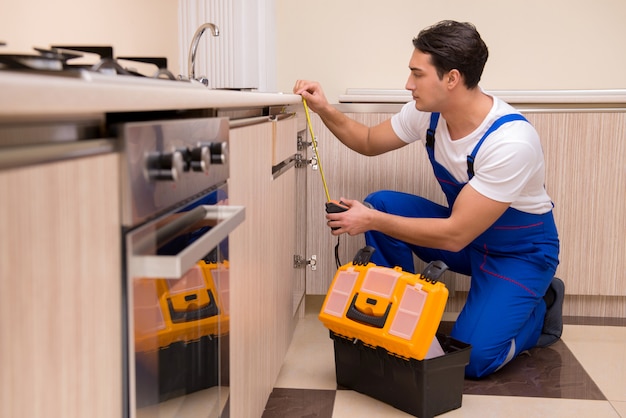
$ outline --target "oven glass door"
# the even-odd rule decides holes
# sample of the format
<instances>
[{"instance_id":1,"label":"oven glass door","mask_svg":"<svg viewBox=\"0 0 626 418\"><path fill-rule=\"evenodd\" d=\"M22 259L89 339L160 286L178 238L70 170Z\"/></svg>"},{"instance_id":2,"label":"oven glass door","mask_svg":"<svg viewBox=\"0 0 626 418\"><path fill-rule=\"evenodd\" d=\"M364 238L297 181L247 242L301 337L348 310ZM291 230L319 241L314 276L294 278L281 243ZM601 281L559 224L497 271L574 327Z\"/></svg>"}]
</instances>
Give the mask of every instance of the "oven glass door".
<instances>
[{"instance_id":1,"label":"oven glass door","mask_svg":"<svg viewBox=\"0 0 626 418\"><path fill-rule=\"evenodd\" d=\"M229 381L229 281L228 236L244 218L244 207L224 205L225 201L216 199L219 189L210 195L180 211L165 216L126 234L128 322L128 388L130 417L205 417L209 418L228 417ZM216 204L202 204L214 200Z\"/></svg>"}]
</instances>

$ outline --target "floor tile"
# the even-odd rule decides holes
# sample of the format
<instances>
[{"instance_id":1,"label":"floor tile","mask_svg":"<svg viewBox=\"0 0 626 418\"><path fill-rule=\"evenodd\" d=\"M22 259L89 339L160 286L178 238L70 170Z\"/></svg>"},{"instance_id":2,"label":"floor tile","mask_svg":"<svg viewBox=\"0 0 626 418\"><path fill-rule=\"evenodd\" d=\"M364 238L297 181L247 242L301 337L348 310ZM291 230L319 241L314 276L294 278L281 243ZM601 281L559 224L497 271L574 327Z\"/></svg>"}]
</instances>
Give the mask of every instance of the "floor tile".
<instances>
[{"instance_id":1,"label":"floor tile","mask_svg":"<svg viewBox=\"0 0 626 418\"><path fill-rule=\"evenodd\" d=\"M620 418L620 416L608 401L600 401L560 399L496 396L464 395L462 407L437 416L444 418L532 418L539 417L562 418L583 417L606 418ZM380 418L407 418L413 416L367 396L351 391L338 391L336 397L332 418L350 418L357 417Z\"/></svg>"},{"instance_id":2,"label":"floor tile","mask_svg":"<svg viewBox=\"0 0 626 418\"><path fill-rule=\"evenodd\" d=\"M601 391L567 347L563 341L559 341L548 348L536 348L517 357L499 371L478 381L465 379L464 393L473 394L536 397L599 400L606 399Z\"/></svg>"},{"instance_id":3,"label":"floor tile","mask_svg":"<svg viewBox=\"0 0 626 418\"><path fill-rule=\"evenodd\" d=\"M413 417L410 414L403 412L373 398L350 390L341 390L336 394L332 418L352 418L356 417L379 418L400 418Z\"/></svg>"},{"instance_id":4,"label":"floor tile","mask_svg":"<svg viewBox=\"0 0 626 418\"><path fill-rule=\"evenodd\" d=\"M616 401L610 403L612 404L612 405L622 418L626 417L626 402Z\"/></svg>"},{"instance_id":5,"label":"floor tile","mask_svg":"<svg viewBox=\"0 0 626 418\"><path fill-rule=\"evenodd\" d=\"M563 340L604 394L611 401L626 402L626 327L567 325L564 328Z\"/></svg>"},{"instance_id":6,"label":"floor tile","mask_svg":"<svg viewBox=\"0 0 626 418\"><path fill-rule=\"evenodd\" d=\"M442 417L504 417L510 418L591 416L595 418L626 418L626 357L623 353L626 340L626 326L606 326L606 322L585 318L567 318L562 340L547 348L534 349L515 359L499 372L478 381L464 380L463 407L440 415ZM337 389L335 374L333 344L328 331L317 318L323 299L307 297L306 316L300 320L263 418L287 417L350 418L358 416L393 418L412 417L406 413L368 396L343 388ZM440 330L449 333L455 317L445 317Z\"/></svg>"},{"instance_id":7,"label":"floor tile","mask_svg":"<svg viewBox=\"0 0 626 418\"><path fill-rule=\"evenodd\" d=\"M307 314L300 319L293 336L291 344L286 355L280 372L274 387L287 388L332 389L336 389L335 367L333 343L330 338L328 329L317 319L318 308L315 303L310 303L307 299Z\"/></svg>"},{"instance_id":8,"label":"floor tile","mask_svg":"<svg viewBox=\"0 0 626 418\"><path fill-rule=\"evenodd\" d=\"M605 418L620 418L620 416L608 401L601 401L570 399L535 398L519 397L494 396L464 395L462 407L439 416L445 418L552 418L567 418L582 417Z\"/></svg>"},{"instance_id":9,"label":"floor tile","mask_svg":"<svg viewBox=\"0 0 626 418\"><path fill-rule=\"evenodd\" d=\"M283 388L275 388L272 393L269 399L264 412L261 418L304 418L308 417L325 418L331 418L332 414L336 391L332 390L291 389Z\"/></svg>"},{"instance_id":10,"label":"floor tile","mask_svg":"<svg viewBox=\"0 0 626 418\"><path fill-rule=\"evenodd\" d=\"M606 399L602 392L570 350L566 344L561 340L549 347L532 349L527 353L520 355L500 370L480 380L465 380L464 393L468 394L537 397L602 400ZM453 323L445 321L440 326L440 332L449 333L452 328Z\"/></svg>"}]
</instances>

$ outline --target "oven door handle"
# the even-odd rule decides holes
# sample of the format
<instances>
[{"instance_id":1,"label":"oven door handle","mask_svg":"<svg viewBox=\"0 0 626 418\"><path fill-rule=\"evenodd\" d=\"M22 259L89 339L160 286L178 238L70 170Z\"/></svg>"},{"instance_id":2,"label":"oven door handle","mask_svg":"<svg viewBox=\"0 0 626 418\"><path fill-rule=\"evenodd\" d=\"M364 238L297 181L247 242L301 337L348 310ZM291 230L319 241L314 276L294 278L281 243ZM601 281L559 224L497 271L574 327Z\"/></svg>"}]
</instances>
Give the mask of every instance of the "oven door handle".
<instances>
[{"instance_id":1,"label":"oven door handle","mask_svg":"<svg viewBox=\"0 0 626 418\"><path fill-rule=\"evenodd\" d=\"M180 278L212 249L218 246L245 218L245 206L206 205L208 206L199 206L206 211L204 220L217 221L216 225L176 255L137 255L136 247L129 259L129 273L132 278ZM162 235L166 230L165 235L170 235L167 231L171 229L171 225L167 224L156 231L157 236ZM175 221L180 224L182 219ZM192 222L198 220L192 218Z\"/></svg>"}]
</instances>

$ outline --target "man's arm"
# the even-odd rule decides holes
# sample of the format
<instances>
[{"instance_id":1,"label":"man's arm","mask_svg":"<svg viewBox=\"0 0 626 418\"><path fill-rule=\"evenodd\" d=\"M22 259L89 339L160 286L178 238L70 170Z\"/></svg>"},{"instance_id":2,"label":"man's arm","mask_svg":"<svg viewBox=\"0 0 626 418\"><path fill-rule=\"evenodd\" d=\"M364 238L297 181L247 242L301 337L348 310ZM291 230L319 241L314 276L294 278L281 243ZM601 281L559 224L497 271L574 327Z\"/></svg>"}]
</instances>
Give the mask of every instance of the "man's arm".
<instances>
[{"instance_id":1,"label":"man's arm","mask_svg":"<svg viewBox=\"0 0 626 418\"><path fill-rule=\"evenodd\" d=\"M351 235L363 233L369 230L375 230L400 240L416 245L456 252L464 248L492 225L506 210L511 203L492 200L479 193L468 184L461 191L454 204L450 217L446 218L412 218L393 215L367 208L355 200L342 199L351 210L338 214L329 214L325 217L329 220L328 226L340 228L331 232L334 236L344 233Z\"/></svg>"},{"instance_id":2,"label":"man's arm","mask_svg":"<svg viewBox=\"0 0 626 418\"><path fill-rule=\"evenodd\" d=\"M329 104L319 83L310 81L298 80L293 90L295 94L299 94L306 100L309 107L318 114L326 126L340 141L353 150L367 156L378 155L401 147L407 144L393 132L390 119L370 128L349 118Z\"/></svg>"}]
</instances>

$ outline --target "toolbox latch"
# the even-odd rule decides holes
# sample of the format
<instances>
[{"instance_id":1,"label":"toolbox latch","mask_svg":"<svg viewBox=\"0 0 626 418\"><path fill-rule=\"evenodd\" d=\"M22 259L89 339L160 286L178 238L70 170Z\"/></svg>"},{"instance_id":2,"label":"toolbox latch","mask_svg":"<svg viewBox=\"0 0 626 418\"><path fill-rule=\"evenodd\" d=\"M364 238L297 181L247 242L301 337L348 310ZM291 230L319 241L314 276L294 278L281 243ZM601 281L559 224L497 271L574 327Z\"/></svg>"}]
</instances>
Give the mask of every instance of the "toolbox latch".
<instances>
[{"instance_id":1,"label":"toolbox latch","mask_svg":"<svg viewBox=\"0 0 626 418\"><path fill-rule=\"evenodd\" d=\"M371 246L366 246L364 247L358 251L353 260L353 265L360 265L364 266L368 264L372 255L375 250L375 248Z\"/></svg>"},{"instance_id":2,"label":"toolbox latch","mask_svg":"<svg viewBox=\"0 0 626 418\"><path fill-rule=\"evenodd\" d=\"M423 279L428 282L436 283L444 272L448 270L448 266L444 262L437 260L429 263L424 269L421 274Z\"/></svg>"}]
</instances>

